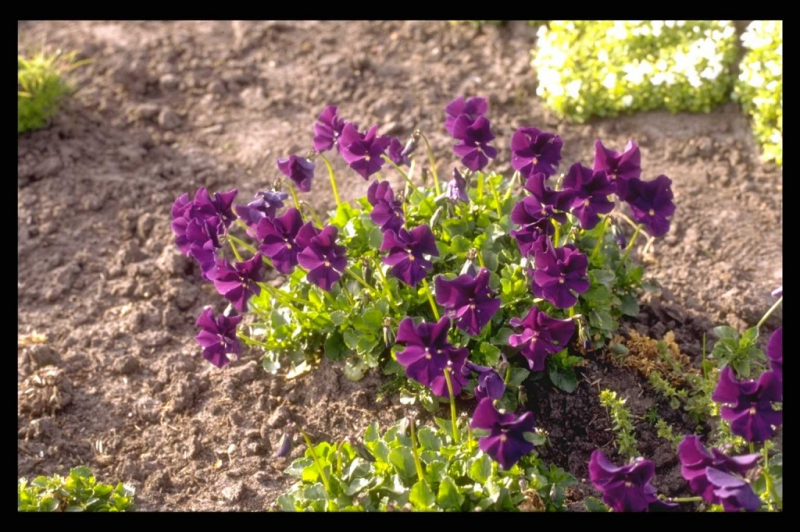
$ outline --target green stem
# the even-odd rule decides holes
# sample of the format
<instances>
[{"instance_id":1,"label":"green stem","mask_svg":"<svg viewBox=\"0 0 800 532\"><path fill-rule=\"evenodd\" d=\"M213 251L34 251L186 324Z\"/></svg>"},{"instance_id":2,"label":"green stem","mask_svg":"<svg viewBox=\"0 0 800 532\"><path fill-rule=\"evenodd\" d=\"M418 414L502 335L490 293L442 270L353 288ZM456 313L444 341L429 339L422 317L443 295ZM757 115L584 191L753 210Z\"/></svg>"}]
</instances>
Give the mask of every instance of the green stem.
<instances>
[{"instance_id":1,"label":"green stem","mask_svg":"<svg viewBox=\"0 0 800 532\"><path fill-rule=\"evenodd\" d=\"M377 260L373 259L373 267L380 278L382 284L384 288L384 291L390 303L393 307L395 305L390 286L385 276L382 271L380 263Z\"/></svg>"},{"instance_id":2,"label":"green stem","mask_svg":"<svg viewBox=\"0 0 800 532\"><path fill-rule=\"evenodd\" d=\"M336 453L337 465L337 473L341 478L342 470L342 466L341 451L344 444L344 442L343 441L338 444Z\"/></svg>"},{"instance_id":3,"label":"green stem","mask_svg":"<svg viewBox=\"0 0 800 532\"><path fill-rule=\"evenodd\" d=\"M348 302L351 306L351 308L355 306L355 303L352 297L352 296L347 288L345 283L343 282L341 285L342 292L344 293L348 301Z\"/></svg>"},{"instance_id":4,"label":"green stem","mask_svg":"<svg viewBox=\"0 0 800 532\"><path fill-rule=\"evenodd\" d=\"M297 193L294 187L291 183L287 181L288 187L294 202L295 207L298 211L302 211L301 210L300 204L298 200Z\"/></svg>"},{"instance_id":5,"label":"green stem","mask_svg":"<svg viewBox=\"0 0 800 532\"><path fill-rule=\"evenodd\" d=\"M313 306L310 301L298 298L288 293L282 291L263 282L257 282L258 286L262 288L275 295L279 299L286 299L308 306Z\"/></svg>"},{"instance_id":6,"label":"green stem","mask_svg":"<svg viewBox=\"0 0 800 532\"><path fill-rule=\"evenodd\" d=\"M272 347L265 343L248 336L241 332L237 332L237 336L242 339L268 349Z\"/></svg>"},{"instance_id":7,"label":"green stem","mask_svg":"<svg viewBox=\"0 0 800 532\"><path fill-rule=\"evenodd\" d=\"M313 208L310 204L306 202L302 202L302 204L311 215L315 222L319 228L323 228L325 227L321 220L314 209Z\"/></svg>"},{"instance_id":8,"label":"green stem","mask_svg":"<svg viewBox=\"0 0 800 532\"><path fill-rule=\"evenodd\" d=\"M431 170L433 177L436 194L437 196L441 194L439 182L438 175L432 149L428 139L424 133L420 132L421 136L424 141L426 145L429 162Z\"/></svg>"},{"instance_id":9,"label":"green stem","mask_svg":"<svg viewBox=\"0 0 800 532\"><path fill-rule=\"evenodd\" d=\"M667 499L671 502L678 503L685 503L702 502L702 497L696 496L697 497L691 497L673 498Z\"/></svg>"},{"instance_id":10,"label":"green stem","mask_svg":"<svg viewBox=\"0 0 800 532\"><path fill-rule=\"evenodd\" d=\"M228 242L238 262L242 262L244 260L243 259L236 246L236 245L231 237L229 235L228 240Z\"/></svg>"},{"instance_id":11,"label":"green stem","mask_svg":"<svg viewBox=\"0 0 800 532\"><path fill-rule=\"evenodd\" d=\"M479 204L482 200L484 195L484 174L481 172L477 172L477 184L476 188L477 192L477 197Z\"/></svg>"},{"instance_id":12,"label":"green stem","mask_svg":"<svg viewBox=\"0 0 800 532\"><path fill-rule=\"evenodd\" d=\"M707 372L705 363L706 361L706 333L703 333L702 338L702 356L701 367L704 380L707 380Z\"/></svg>"},{"instance_id":13,"label":"green stem","mask_svg":"<svg viewBox=\"0 0 800 532\"><path fill-rule=\"evenodd\" d=\"M332 495L330 485L327 476L321 463L307 434L301 429L300 431L306 443L317 466L322 480L326 490L328 494Z\"/></svg>"},{"instance_id":14,"label":"green stem","mask_svg":"<svg viewBox=\"0 0 800 532\"><path fill-rule=\"evenodd\" d=\"M378 292L370 285L361 277L357 274L350 268L346 268L345 272L350 275L369 291L374 292Z\"/></svg>"},{"instance_id":15,"label":"green stem","mask_svg":"<svg viewBox=\"0 0 800 532\"><path fill-rule=\"evenodd\" d=\"M257 253L257 249L238 238L229 234L228 233L227 238L234 243L244 248L251 253ZM234 252L237 256L238 260L242 260L236 251Z\"/></svg>"},{"instance_id":16,"label":"green stem","mask_svg":"<svg viewBox=\"0 0 800 532\"><path fill-rule=\"evenodd\" d=\"M558 247L559 246L560 234L560 225L555 219L551 219L552 224L555 228L554 241L554 247Z\"/></svg>"},{"instance_id":17,"label":"green stem","mask_svg":"<svg viewBox=\"0 0 800 532\"><path fill-rule=\"evenodd\" d=\"M504 382L507 386L508 385L511 375L511 368L510 363L507 367L504 378Z\"/></svg>"},{"instance_id":18,"label":"green stem","mask_svg":"<svg viewBox=\"0 0 800 532\"><path fill-rule=\"evenodd\" d=\"M767 312L761 319L756 326L757 329L759 329L777 309L782 303L782 295L778 300Z\"/></svg>"},{"instance_id":19,"label":"green stem","mask_svg":"<svg viewBox=\"0 0 800 532\"><path fill-rule=\"evenodd\" d=\"M431 307L434 315L437 322L441 319L435 302L431 291L426 279L423 278L422 283L423 281L423 286L425 290Z\"/></svg>"},{"instance_id":20,"label":"green stem","mask_svg":"<svg viewBox=\"0 0 800 532\"><path fill-rule=\"evenodd\" d=\"M514 186L517 180L520 176L521 175L518 170L512 176L512 177L510 181L504 198L504 201L506 201L510 198L514 188Z\"/></svg>"},{"instance_id":21,"label":"green stem","mask_svg":"<svg viewBox=\"0 0 800 532\"><path fill-rule=\"evenodd\" d=\"M598 255L603 243L605 233L608 225L611 219L607 216L604 218L599 237L590 257L590 262L592 262Z\"/></svg>"},{"instance_id":22,"label":"green stem","mask_svg":"<svg viewBox=\"0 0 800 532\"><path fill-rule=\"evenodd\" d=\"M424 480L423 471L419 456L415 425L417 420L411 419L410 422L411 446L417 474L420 481Z\"/></svg>"},{"instance_id":23,"label":"green stem","mask_svg":"<svg viewBox=\"0 0 800 532\"><path fill-rule=\"evenodd\" d=\"M473 444L473 437L470 424L468 420L467 424L468 440L468 449L472 450Z\"/></svg>"},{"instance_id":24,"label":"green stem","mask_svg":"<svg viewBox=\"0 0 800 532\"><path fill-rule=\"evenodd\" d=\"M451 418L451 422L453 439L455 444L459 444L459 437L457 427L456 407L455 402L455 396L450 375L450 368L444 368L444 374L448 389L450 400Z\"/></svg>"},{"instance_id":25,"label":"green stem","mask_svg":"<svg viewBox=\"0 0 800 532\"><path fill-rule=\"evenodd\" d=\"M433 212L435 209L429 202L427 197L421 193L421 192L406 173L386 155L382 155L382 158L389 164L397 170L410 186L415 193L419 194L422 199L429 207Z\"/></svg>"},{"instance_id":26,"label":"green stem","mask_svg":"<svg viewBox=\"0 0 800 532\"><path fill-rule=\"evenodd\" d=\"M775 502L779 509L782 510L782 501L776 490L771 476L769 473L769 460L768 451L766 447L763 448L764 462L764 472L766 484L767 491L772 498Z\"/></svg>"},{"instance_id":27,"label":"green stem","mask_svg":"<svg viewBox=\"0 0 800 532\"><path fill-rule=\"evenodd\" d=\"M320 158L323 160L327 168L329 175L331 186L337 206L338 207L341 203L339 194L335 178L334 171L330 162L322 153L319 153Z\"/></svg>"},{"instance_id":28,"label":"green stem","mask_svg":"<svg viewBox=\"0 0 800 532\"><path fill-rule=\"evenodd\" d=\"M490 177L488 181L495 201L497 214L498 214L498 218L502 218L501 204L499 200L496 188L491 177Z\"/></svg>"},{"instance_id":29,"label":"green stem","mask_svg":"<svg viewBox=\"0 0 800 532\"><path fill-rule=\"evenodd\" d=\"M755 454L755 447L753 442L750 442L749 444L749 448L750 454Z\"/></svg>"},{"instance_id":30,"label":"green stem","mask_svg":"<svg viewBox=\"0 0 800 532\"><path fill-rule=\"evenodd\" d=\"M635 243L642 226L641 225L637 225L634 233L628 245L620 262L619 269L621 270L624 266L625 263L628 258Z\"/></svg>"}]
</instances>

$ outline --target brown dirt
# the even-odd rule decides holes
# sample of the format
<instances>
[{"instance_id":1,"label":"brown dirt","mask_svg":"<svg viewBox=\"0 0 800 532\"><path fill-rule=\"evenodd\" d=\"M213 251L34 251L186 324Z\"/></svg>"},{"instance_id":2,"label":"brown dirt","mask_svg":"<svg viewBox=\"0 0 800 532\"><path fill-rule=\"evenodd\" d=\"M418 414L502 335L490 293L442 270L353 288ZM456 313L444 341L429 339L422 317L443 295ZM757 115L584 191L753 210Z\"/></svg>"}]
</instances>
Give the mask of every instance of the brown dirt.
<instances>
[{"instance_id":1,"label":"brown dirt","mask_svg":"<svg viewBox=\"0 0 800 532\"><path fill-rule=\"evenodd\" d=\"M147 510L263 510L292 482L280 472L290 460L272 457L283 427L292 420L319 437L344 437L378 417L385 424L401 415L402 406L373 403L381 378L372 374L359 383L348 382L339 366L327 363L292 382L273 378L259 369L255 352L221 372L203 361L194 341L194 321L205 304L222 309L221 299L202 283L196 267L179 254L172 243L169 212L174 197L203 185L213 190L237 187L245 199L275 179L274 158L309 147L313 120L327 103L339 104L341 114L360 124L383 123L383 131L406 137L416 126L425 129L446 168L454 161L442 123L443 108L454 95L479 93L490 97L491 118L501 151L495 169L509 170L509 135L521 124L557 131L565 141L564 162L590 162L595 138L619 147L630 137L641 143L646 178L663 173L672 177L678 209L670 232L644 260L665 290L630 325L657 338L672 329L684 353L698 358L700 335L714 323L753 324L771 303L769 292L782 283L781 168L760 162L746 118L731 104L707 115L649 113L577 126L558 122L535 98L535 76L528 63L536 32L520 22L481 30L439 22L20 22L19 50L46 47L78 50L93 62L73 74L79 90L46 129L18 137L18 334L43 334L45 343L19 348L18 468L20 476L64 472L75 465L89 464L104 481L129 480L138 488L138 505ZM555 446L544 456L585 480L587 454L611 441L607 417L589 383L598 380L628 398L633 414L641 416L654 403L668 420L687 427L650 391L641 375L592 359L576 394L566 395L537 382L529 391L531 407ZM657 485L669 494L684 493L674 455L644 422L636 424L641 451L659 465ZM344 200L364 195L366 183L335 161ZM319 211L334 204L320 176L311 201ZM772 328L782 320L780 311L769 323Z\"/></svg>"}]
</instances>

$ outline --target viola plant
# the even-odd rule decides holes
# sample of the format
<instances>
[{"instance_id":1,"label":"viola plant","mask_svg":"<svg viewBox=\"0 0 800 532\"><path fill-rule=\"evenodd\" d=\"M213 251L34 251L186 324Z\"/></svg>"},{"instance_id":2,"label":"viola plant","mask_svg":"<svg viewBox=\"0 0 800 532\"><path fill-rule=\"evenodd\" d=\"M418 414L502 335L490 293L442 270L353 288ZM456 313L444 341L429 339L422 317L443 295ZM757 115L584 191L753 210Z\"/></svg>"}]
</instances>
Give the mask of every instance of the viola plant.
<instances>
[{"instance_id":1,"label":"viola plant","mask_svg":"<svg viewBox=\"0 0 800 532\"><path fill-rule=\"evenodd\" d=\"M128 484L106 485L99 482L87 467L77 467L70 470L69 476L54 475L50 477L40 476L30 481L21 477L18 482L18 511L23 512L118 512L131 511L135 509L133 502L135 489Z\"/></svg>"}]
</instances>

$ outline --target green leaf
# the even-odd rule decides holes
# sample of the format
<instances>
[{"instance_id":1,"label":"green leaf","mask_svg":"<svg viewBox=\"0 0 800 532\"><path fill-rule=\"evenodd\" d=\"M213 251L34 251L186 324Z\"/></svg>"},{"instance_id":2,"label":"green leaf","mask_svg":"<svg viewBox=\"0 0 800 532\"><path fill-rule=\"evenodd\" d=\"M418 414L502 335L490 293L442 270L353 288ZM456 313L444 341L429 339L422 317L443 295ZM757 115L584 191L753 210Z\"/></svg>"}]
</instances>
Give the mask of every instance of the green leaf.
<instances>
[{"instance_id":1,"label":"green leaf","mask_svg":"<svg viewBox=\"0 0 800 532\"><path fill-rule=\"evenodd\" d=\"M594 278L594 281L608 287L612 286L616 277L614 272L610 270L597 269L590 271L590 275Z\"/></svg>"},{"instance_id":2,"label":"green leaf","mask_svg":"<svg viewBox=\"0 0 800 532\"><path fill-rule=\"evenodd\" d=\"M621 297L621 304L618 306L622 314L633 317L639 316L639 307L638 302L636 297L630 294L626 294Z\"/></svg>"},{"instance_id":3,"label":"green leaf","mask_svg":"<svg viewBox=\"0 0 800 532\"><path fill-rule=\"evenodd\" d=\"M345 492L346 494L351 496L361 491L370 484L371 480L367 478L357 478L350 483Z\"/></svg>"},{"instance_id":4,"label":"green leaf","mask_svg":"<svg viewBox=\"0 0 800 532\"><path fill-rule=\"evenodd\" d=\"M482 342L479 349L480 353L484 356L484 361L486 365L494 367L499 363L501 352L499 348L491 344L486 342Z\"/></svg>"},{"instance_id":5,"label":"green leaf","mask_svg":"<svg viewBox=\"0 0 800 532\"><path fill-rule=\"evenodd\" d=\"M712 332L720 339L731 339L738 340L739 336L735 329L731 327L727 326L719 326L712 329Z\"/></svg>"},{"instance_id":6,"label":"green leaf","mask_svg":"<svg viewBox=\"0 0 800 532\"><path fill-rule=\"evenodd\" d=\"M460 254L467 253L472 247L472 243L466 238L462 235L456 235L452 240L450 245L450 249L452 253L456 254Z\"/></svg>"},{"instance_id":7,"label":"green leaf","mask_svg":"<svg viewBox=\"0 0 800 532\"><path fill-rule=\"evenodd\" d=\"M365 312L363 315L364 322L371 328L376 331L383 327L383 315L378 311L373 309Z\"/></svg>"},{"instance_id":8,"label":"green leaf","mask_svg":"<svg viewBox=\"0 0 800 532\"><path fill-rule=\"evenodd\" d=\"M560 389L568 393L574 392L577 387L577 378L573 368L564 368L553 365L549 369L549 376L554 385Z\"/></svg>"},{"instance_id":9,"label":"green leaf","mask_svg":"<svg viewBox=\"0 0 800 532\"><path fill-rule=\"evenodd\" d=\"M444 477L440 484L436 501L439 506L445 509L460 510L461 506L464 501L464 496L460 494L454 481L449 477Z\"/></svg>"},{"instance_id":10,"label":"green leaf","mask_svg":"<svg viewBox=\"0 0 800 532\"><path fill-rule=\"evenodd\" d=\"M417 433L420 445L424 450L438 451L441 446L441 441L434 430L429 427L421 427L416 431Z\"/></svg>"},{"instance_id":11,"label":"green leaf","mask_svg":"<svg viewBox=\"0 0 800 532\"><path fill-rule=\"evenodd\" d=\"M409 500L416 509L425 511L431 509L436 502L436 498L426 480L421 480L412 487L409 496Z\"/></svg>"},{"instance_id":12,"label":"green leaf","mask_svg":"<svg viewBox=\"0 0 800 532\"><path fill-rule=\"evenodd\" d=\"M342 336L337 332L336 332L328 335L328 336L324 344L324 352L327 357L333 360L341 360L343 355L347 351Z\"/></svg>"},{"instance_id":13,"label":"green leaf","mask_svg":"<svg viewBox=\"0 0 800 532\"><path fill-rule=\"evenodd\" d=\"M584 498L584 504L588 512L610 512L610 508L607 506L600 500L594 497L589 496Z\"/></svg>"},{"instance_id":14,"label":"green leaf","mask_svg":"<svg viewBox=\"0 0 800 532\"><path fill-rule=\"evenodd\" d=\"M380 439L379 426L377 422L374 422L369 425L364 434L364 441L369 442L376 441Z\"/></svg>"},{"instance_id":15,"label":"green leaf","mask_svg":"<svg viewBox=\"0 0 800 532\"><path fill-rule=\"evenodd\" d=\"M338 310L330 313L330 319L334 325L339 326L343 324L345 320L346 316L344 312L340 310Z\"/></svg>"},{"instance_id":16,"label":"green leaf","mask_svg":"<svg viewBox=\"0 0 800 532\"><path fill-rule=\"evenodd\" d=\"M361 380L364 376L366 369L362 359L352 358L346 361L344 369L344 373L347 378L352 381L357 381Z\"/></svg>"},{"instance_id":17,"label":"green leaf","mask_svg":"<svg viewBox=\"0 0 800 532\"><path fill-rule=\"evenodd\" d=\"M642 288L646 291L651 293L658 292L661 288L657 281L653 279L645 279L642 283Z\"/></svg>"},{"instance_id":18,"label":"green leaf","mask_svg":"<svg viewBox=\"0 0 800 532\"><path fill-rule=\"evenodd\" d=\"M492 461L486 454L482 454L473 460L470 466L468 475L473 480L481 484L485 484L491 476L492 472Z\"/></svg>"},{"instance_id":19,"label":"green leaf","mask_svg":"<svg viewBox=\"0 0 800 532\"><path fill-rule=\"evenodd\" d=\"M368 231L368 240L370 248L375 249L379 249L382 243L383 237L383 233L379 227L374 227Z\"/></svg>"},{"instance_id":20,"label":"green leaf","mask_svg":"<svg viewBox=\"0 0 800 532\"><path fill-rule=\"evenodd\" d=\"M345 343L349 349L353 350L357 350L358 343L360 336L355 330L351 329L344 330L343 338Z\"/></svg>"},{"instance_id":21,"label":"green leaf","mask_svg":"<svg viewBox=\"0 0 800 532\"><path fill-rule=\"evenodd\" d=\"M503 327L497 331L496 335L490 341L495 345L509 345L508 343L509 337L513 334L513 330L507 327Z\"/></svg>"},{"instance_id":22,"label":"green leaf","mask_svg":"<svg viewBox=\"0 0 800 532\"><path fill-rule=\"evenodd\" d=\"M521 385L523 381L527 378L530 373L531 372L523 368L515 367L511 367L511 374L506 387L511 388Z\"/></svg>"},{"instance_id":23,"label":"green leaf","mask_svg":"<svg viewBox=\"0 0 800 532\"><path fill-rule=\"evenodd\" d=\"M388 458L390 463L394 466L398 474L405 480L409 480L415 477L416 473L414 460L412 452L408 447L396 447L390 451Z\"/></svg>"}]
</instances>

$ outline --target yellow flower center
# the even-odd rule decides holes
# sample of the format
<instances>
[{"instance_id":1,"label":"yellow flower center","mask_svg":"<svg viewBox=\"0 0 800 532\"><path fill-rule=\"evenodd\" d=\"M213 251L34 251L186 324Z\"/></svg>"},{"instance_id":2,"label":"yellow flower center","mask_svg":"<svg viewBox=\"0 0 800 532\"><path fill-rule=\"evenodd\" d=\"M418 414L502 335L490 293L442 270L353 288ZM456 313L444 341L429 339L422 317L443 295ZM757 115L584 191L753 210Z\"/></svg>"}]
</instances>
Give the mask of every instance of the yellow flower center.
<instances>
[{"instance_id":1,"label":"yellow flower center","mask_svg":"<svg viewBox=\"0 0 800 532\"><path fill-rule=\"evenodd\" d=\"M469 307L470 309L474 310L475 308L475 304L471 304Z\"/></svg>"},{"instance_id":2,"label":"yellow flower center","mask_svg":"<svg viewBox=\"0 0 800 532\"><path fill-rule=\"evenodd\" d=\"M507 436L504 434L500 436L500 440L501 442L505 442L507 440Z\"/></svg>"},{"instance_id":3,"label":"yellow flower center","mask_svg":"<svg viewBox=\"0 0 800 532\"><path fill-rule=\"evenodd\" d=\"M286 247L288 249L292 249L292 245L291 244L287 244Z\"/></svg>"},{"instance_id":4,"label":"yellow flower center","mask_svg":"<svg viewBox=\"0 0 800 532\"><path fill-rule=\"evenodd\" d=\"M632 486L632 482L630 481L626 481L625 483L625 487L630 487Z\"/></svg>"},{"instance_id":5,"label":"yellow flower center","mask_svg":"<svg viewBox=\"0 0 800 532\"><path fill-rule=\"evenodd\" d=\"M415 262L415 257L411 254L408 255L408 260L413 262L414 260Z\"/></svg>"},{"instance_id":6,"label":"yellow flower center","mask_svg":"<svg viewBox=\"0 0 800 532\"><path fill-rule=\"evenodd\" d=\"M751 415L755 415L757 412L757 411L756 407L751 407L749 411L749 412Z\"/></svg>"},{"instance_id":7,"label":"yellow flower center","mask_svg":"<svg viewBox=\"0 0 800 532\"><path fill-rule=\"evenodd\" d=\"M332 264L328 261L325 261L324 264L326 267L330 267L331 265Z\"/></svg>"},{"instance_id":8,"label":"yellow flower center","mask_svg":"<svg viewBox=\"0 0 800 532\"><path fill-rule=\"evenodd\" d=\"M587 206L587 208L590 204L590 200L588 199L587 198L584 202L584 206Z\"/></svg>"},{"instance_id":9,"label":"yellow flower center","mask_svg":"<svg viewBox=\"0 0 800 532\"><path fill-rule=\"evenodd\" d=\"M432 357L432 355L430 354L426 354L425 357L427 359L431 359Z\"/></svg>"},{"instance_id":10,"label":"yellow flower center","mask_svg":"<svg viewBox=\"0 0 800 532\"><path fill-rule=\"evenodd\" d=\"M560 280L559 278L559 283L562 284L565 282L565 279L561 278Z\"/></svg>"},{"instance_id":11,"label":"yellow flower center","mask_svg":"<svg viewBox=\"0 0 800 532\"><path fill-rule=\"evenodd\" d=\"M648 213L650 216L654 216L655 214L655 213L654 209L650 209L648 212Z\"/></svg>"},{"instance_id":12,"label":"yellow flower center","mask_svg":"<svg viewBox=\"0 0 800 532\"><path fill-rule=\"evenodd\" d=\"M370 157L369 155L365 155L364 158L364 160L368 162L370 161Z\"/></svg>"}]
</instances>

